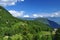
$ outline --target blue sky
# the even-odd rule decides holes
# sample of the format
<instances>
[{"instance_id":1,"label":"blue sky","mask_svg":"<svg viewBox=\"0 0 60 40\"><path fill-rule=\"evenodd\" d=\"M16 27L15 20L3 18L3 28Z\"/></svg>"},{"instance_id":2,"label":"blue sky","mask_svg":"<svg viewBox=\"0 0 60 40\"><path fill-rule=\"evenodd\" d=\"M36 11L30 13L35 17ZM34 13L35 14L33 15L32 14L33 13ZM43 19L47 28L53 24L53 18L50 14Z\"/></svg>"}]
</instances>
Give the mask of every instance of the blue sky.
<instances>
[{"instance_id":1,"label":"blue sky","mask_svg":"<svg viewBox=\"0 0 60 40\"><path fill-rule=\"evenodd\" d=\"M1 0L0 3L0 5L4 6L14 17L59 17L60 15L60 0Z\"/></svg>"}]
</instances>

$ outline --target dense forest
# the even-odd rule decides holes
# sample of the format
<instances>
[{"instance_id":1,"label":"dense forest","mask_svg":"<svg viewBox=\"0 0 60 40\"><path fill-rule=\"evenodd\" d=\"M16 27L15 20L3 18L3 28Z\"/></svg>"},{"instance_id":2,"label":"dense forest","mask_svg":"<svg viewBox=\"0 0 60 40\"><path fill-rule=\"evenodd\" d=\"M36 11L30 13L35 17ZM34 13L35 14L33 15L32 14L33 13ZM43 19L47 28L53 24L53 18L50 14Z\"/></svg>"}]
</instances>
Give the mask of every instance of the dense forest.
<instances>
[{"instance_id":1,"label":"dense forest","mask_svg":"<svg viewBox=\"0 0 60 40\"><path fill-rule=\"evenodd\" d=\"M37 19L33 20L25 20L16 18L11 15L7 10L0 6L0 40L53 40L55 37L54 36L58 37L57 38L57 40L59 40L60 36L59 38L60 35L58 34L57 33L58 31L60 33L60 29L57 31L56 31L56 35L55 32L52 31L55 30L51 27L49 27L51 26L46 23L41 22L36 20ZM39 20L41 20L40 18ZM44 20L44 19L43 18L43 20Z\"/></svg>"}]
</instances>

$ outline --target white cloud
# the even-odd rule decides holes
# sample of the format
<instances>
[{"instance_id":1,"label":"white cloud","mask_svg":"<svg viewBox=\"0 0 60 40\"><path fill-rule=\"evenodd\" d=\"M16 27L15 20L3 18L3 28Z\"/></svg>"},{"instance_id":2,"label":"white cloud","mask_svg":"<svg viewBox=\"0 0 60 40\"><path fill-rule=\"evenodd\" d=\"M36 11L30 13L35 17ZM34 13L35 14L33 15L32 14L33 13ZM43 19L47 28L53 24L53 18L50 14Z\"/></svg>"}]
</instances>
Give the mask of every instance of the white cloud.
<instances>
[{"instance_id":1,"label":"white cloud","mask_svg":"<svg viewBox=\"0 0 60 40\"><path fill-rule=\"evenodd\" d=\"M60 12L55 12L51 14L51 17L60 17Z\"/></svg>"},{"instance_id":2,"label":"white cloud","mask_svg":"<svg viewBox=\"0 0 60 40\"><path fill-rule=\"evenodd\" d=\"M42 13L36 14L38 13L32 14L34 16L31 16L35 18L38 17L60 17L60 12L55 12L51 13Z\"/></svg>"},{"instance_id":3,"label":"white cloud","mask_svg":"<svg viewBox=\"0 0 60 40\"><path fill-rule=\"evenodd\" d=\"M13 15L11 16L18 17L22 17L24 15L24 11L20 11L10 10L9 12Z\"/></svg>"},{"instance_id":4,"label":"white cloud","mask_svg":"<svg viewBox=\"0 0 60 40\"><path fill-rule=\"evenodd\" d=\"M20 0L23 1L25 0Z\"/></svg>"},{"instance_id":5,"label":"white cloud","mask_svg":"<svg viewBox=\"0 0 60 40\"><path fill-rule=\"evenodd\" d=\"M39 15L39 17L45 17L43 15Z\"/></svg>"},{"instance_id":6,"label":"white cloud","mask_svg":"<svg viewBox=\"0 0 60 40\"><path fill-rule=\"evenodd\" d=\"M38 14L33 14L33 16L34 18L38 17Z\"/></svg>"},{"instance_id":7,"label":"white cloud","mask_svg":"<svg viewBox=\"0 0 60 40\"><path fill-rule=\"evenodd\" d=\"M38 17L45 17L43 15L39 14L33 14L32 18L33 17L35 18Z\"/></svg>"},{"instance_id":8,"label":"white cloud","mask_svg":"<svg viewBox=\"0 0 60 40\"><path fill-rule=\"evenodd\" d=\"M22 11L21 11L9 10L10 14L12 14L12 16L17 17L30 17L30 16L26 14L25 16L24 13L26 12Z\"/></svg>"},{"instance_id":9,"label":"white cloud","mask_svg":"<svg viewBox=\"0 0 60 40\"><path fill-rule=\"evenodd\" d=\"M15 2L21 2L25 0L0 0L0 4L1 6L5 6L9 5L7 6L14 5L17 3Z\"/></svg>"},{"instance_id":10,"label":"white cloud","mask_svg":"<svg viewBox=\"0 0 60 40\"><path fill-rule=\"evenodd\" d=\"M22 17L31 17L29 15L25 15Z\"/></svg>"},{"instance_id":11,"label":"white cloud","mask_svg":"<svg viewBox=\"0 0 60 40\"><path fill-rule=\"evenodd\" d=\"M55 13L55 15L59 15L59 13Z\"/></svg>"},{"instance_id":12,"label":"white cloud","mask_svg":"<svg viewBox=\"0 0 60 40\"><path fill-rule=\"evenodd\" d=\"M24 11L20 11L10 10L9 12L15 17L28 17L32 18L43 17L60 17L60 12L56 12L50 13L41 13L37 14L37 13L29 15L30 14L25 14L25 12Z\"/></svg>"}]
</instances>

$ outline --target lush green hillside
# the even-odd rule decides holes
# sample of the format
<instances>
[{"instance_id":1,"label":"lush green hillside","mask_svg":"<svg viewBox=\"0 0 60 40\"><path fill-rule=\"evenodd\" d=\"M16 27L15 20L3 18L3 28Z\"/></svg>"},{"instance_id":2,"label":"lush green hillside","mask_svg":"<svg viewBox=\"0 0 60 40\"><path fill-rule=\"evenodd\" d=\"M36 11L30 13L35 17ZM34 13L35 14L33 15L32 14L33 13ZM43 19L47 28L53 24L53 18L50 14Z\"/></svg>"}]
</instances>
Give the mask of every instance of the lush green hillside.
<instances>
[{"instance_id":1,"label":"lush green hillside","mask_svg":"<svg viewBox=\"0 0 60 40\"><path fill-rule=\"evenodd\" d=\"M6 27L4 26L9 27L15 23L18 22L18 19L14 18L9 12L2 7L0 5L0 27Z\"/></svg>"},{"instance_id":2,"label":"lush green hillside","mask_svg":"<svg viewBox=\"0 0 60 40\"><path fill-rule=\"evenodd\" d=\"M33 20L40 22L41 22L45 24L48 24L49 25L48 19L46 18L42 18L40 17Z\"/></svg>"},{"instance_id":3,"label":"lush green hillside","mask_svg":"<svg viewBox=\"0 0 60 40\"><path fill-rule=\"evenodd\" d=\"M52 33L51 33L53 29L48 25L38 21L32 20L24 20L18 19L12 16L7 10L0 6L0 40L52 40Z\"/></svg>"}]
</instances>

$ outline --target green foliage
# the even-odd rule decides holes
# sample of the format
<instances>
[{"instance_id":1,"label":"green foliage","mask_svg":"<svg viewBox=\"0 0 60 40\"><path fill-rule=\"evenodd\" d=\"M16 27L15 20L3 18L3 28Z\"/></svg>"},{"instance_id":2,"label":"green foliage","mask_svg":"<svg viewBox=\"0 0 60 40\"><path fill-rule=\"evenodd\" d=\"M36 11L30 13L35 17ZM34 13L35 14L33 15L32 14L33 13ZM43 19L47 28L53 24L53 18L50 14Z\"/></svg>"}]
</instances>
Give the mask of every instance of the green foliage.
<instances>
[{"instance_id":1,"label":"green foliage","mask_svg":"<svg viewBox=\"0 0 60 40\"><path fill-rule=\"evenodd\" d=\"M34 20L24 20L13 17L7 10L0 6L0 37L1 35L0 40L52 40L51 35L52 28L50 28L50 26L41 22ZM48 36L46 36L47 33ZM43 35L44 34L46 35Z\"/></svg>"},{"instance_id":2,"label":"green foliage","mask_svg":"<svg viewBox=\"0 0 60 40\"><path fill-rule=\"evenodd\" d=\"M60 40L60 28L57 29L59 30L57 30L55 35L54 38L54 39L59 40Z\"/></svg>"}]
</instances>

